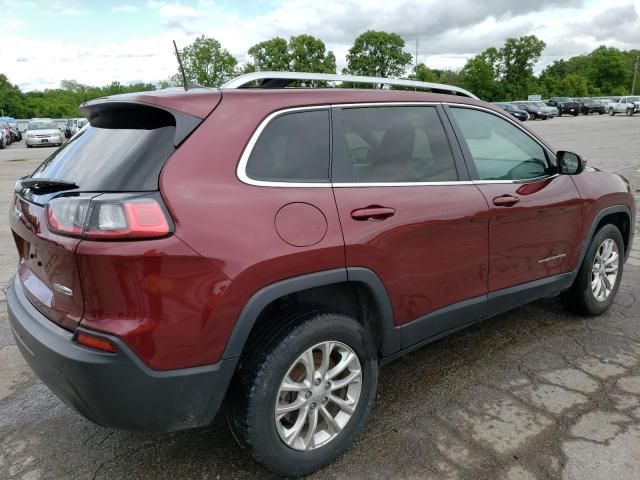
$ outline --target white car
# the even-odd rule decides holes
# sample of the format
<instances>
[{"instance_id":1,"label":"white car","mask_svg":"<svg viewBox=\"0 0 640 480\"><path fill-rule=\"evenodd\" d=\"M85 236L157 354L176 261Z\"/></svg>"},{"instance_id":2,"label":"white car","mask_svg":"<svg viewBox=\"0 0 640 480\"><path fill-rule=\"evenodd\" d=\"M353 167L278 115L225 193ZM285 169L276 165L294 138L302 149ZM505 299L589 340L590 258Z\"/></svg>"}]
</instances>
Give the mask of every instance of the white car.
<instances>
[{"instance_id":1,"label":"white car","mask_svg":"<svg viewBox=\"0 0 640 480\"><path fill-rule=\"evenodd\" d=\"M64 141L64 136L55 123L49 120L37 120L29 122L24 137L27 148L30 148L34 146L41 146L45 145L50 146L60 146Z\"/></svg>"},{"instance_id":2,"label":"white car","mask_svg":"<svg viewBox=\"0 0 640 480\"><path fill-rule=\"evenodd\" d=\"M640 113L640 96L626 96L612 101L607 104L607 112L612 116L618 113L624 113L629 116L631 116L635 113Z\"/></svg>"}]
</instances>

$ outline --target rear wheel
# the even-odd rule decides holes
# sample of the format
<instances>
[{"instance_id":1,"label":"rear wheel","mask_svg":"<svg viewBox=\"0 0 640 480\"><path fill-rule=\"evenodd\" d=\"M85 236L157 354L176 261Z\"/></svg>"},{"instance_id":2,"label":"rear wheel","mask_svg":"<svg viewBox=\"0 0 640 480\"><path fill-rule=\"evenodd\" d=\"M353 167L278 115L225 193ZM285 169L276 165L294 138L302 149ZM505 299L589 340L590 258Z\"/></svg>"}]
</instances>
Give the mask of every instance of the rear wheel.
<instances>
[{"instance_id":1,"label":"rear wheel","mask_svg":"<svg viewBox=\"0 0 640 480\"><path fill-rule=\"evenodd\" d=\"M276 335L253 346L249 361L243 363L230 393L229 423L236 439L248 450L255 460L279 475L304 475L317 470L328 464L349 447L365 423L375 396L378 372L377 353L369 333L356 320L341 314L312 310L288 315L276 324L285 325Z\"/></svg>"},{"instance_id":2,"label":"rear wheel","mask_svg":"<svg viewBox=\"0 0 640 480\"><path fill-rule=\"evenodd\" d=\"M563 302L567 308L579 314L598 315L605 312L610 306L613 301L619 287L623 271L624 245L622 235L616 226L607 223L594 236L590 244L578 274L572 286L563 296Z\"/></svg>"}]
</instances>

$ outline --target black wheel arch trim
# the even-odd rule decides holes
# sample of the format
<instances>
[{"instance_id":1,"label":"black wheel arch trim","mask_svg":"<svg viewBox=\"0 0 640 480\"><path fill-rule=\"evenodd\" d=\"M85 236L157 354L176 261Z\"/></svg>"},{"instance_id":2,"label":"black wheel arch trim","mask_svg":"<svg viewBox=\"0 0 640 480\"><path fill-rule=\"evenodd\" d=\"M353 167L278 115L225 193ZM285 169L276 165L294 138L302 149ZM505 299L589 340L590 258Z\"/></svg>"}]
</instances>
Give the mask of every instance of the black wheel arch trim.
<instances>
[{"instance_id":1,"label":"black wheel arch trim","mask_svg":"<svg viewBox=\"0 0 640 480\"><path fill-rule=\"evenodd\" d=\"M627 205L621 204L606 207L599 211L592 222L588 235L585 238L585 242L581 251L579 264L577 266L574 272L576 276L578 272L586 254L588 248L596 232L597 227L603 218L609 215L617 213L624 213L628 216L630 228L628 242L628 247L624 253L625 262L626 261L631 250L631 243L633 240L633 225L634 219L632 215L631 210ZM624 231L620 233L624 236Z\"/></svg>"},{"instance_id":2,"label":"black wheel arch trim","mask_svg":"<svg viewBox=\"0 0 640 480\"><path fill-rule=\"evenodd\" d=\"M381 355L387 355L400 349L400 332L394 327L391 303L388 295L379 276L367 268L357 267L350 267L322 271L289 278L276 282L265 287L253 294L245 305L233 329L223 355L224 359L240 357L251 332L261 312L273 301L283 296L312 288L341 283L359 283L364 284L372 295L378 309L380 322L381 342Z\"/></svg>"}]
</instances>

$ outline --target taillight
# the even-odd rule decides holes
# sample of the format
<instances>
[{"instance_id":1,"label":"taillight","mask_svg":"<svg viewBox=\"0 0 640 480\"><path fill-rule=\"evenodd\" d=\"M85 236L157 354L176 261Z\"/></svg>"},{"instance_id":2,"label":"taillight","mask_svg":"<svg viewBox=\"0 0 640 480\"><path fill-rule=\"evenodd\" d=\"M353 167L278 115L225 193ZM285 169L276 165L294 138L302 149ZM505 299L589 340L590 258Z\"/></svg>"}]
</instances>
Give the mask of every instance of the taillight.
<instances>
[{"instance_id":1,"label":"taillight","mask_svg":"<svg viewBox=\"0 0 640 480\"><path fill-rule=\"evenodd\" d=\"M89 197L75 196L61 196L50 201L47 205L47 217L49 228L52 232L64 235L99 240L145 239L162 237L168 235L171 231L170 220L158 194L102 194Z\"/></svg>"}]
</instances>

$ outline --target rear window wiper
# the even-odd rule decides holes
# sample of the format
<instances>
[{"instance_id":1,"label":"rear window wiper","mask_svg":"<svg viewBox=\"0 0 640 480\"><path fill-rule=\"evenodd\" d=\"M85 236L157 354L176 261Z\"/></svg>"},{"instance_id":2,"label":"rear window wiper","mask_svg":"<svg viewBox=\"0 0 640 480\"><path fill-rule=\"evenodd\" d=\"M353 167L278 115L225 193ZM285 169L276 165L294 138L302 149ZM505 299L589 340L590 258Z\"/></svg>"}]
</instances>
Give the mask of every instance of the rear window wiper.
<instances>
[{"instance_id":1,"label":"rear window wiper","mask_svg":"<svg viewBox=\"0 0 640 480\"><path fill-rule=\"evenodd\" d=\"M43 178L24 178L19 181L21 187L30 189L35 193L50 193L67 190L76 189L80 187L72 182L63 180Z\"/></svg>"}]
</instances>

